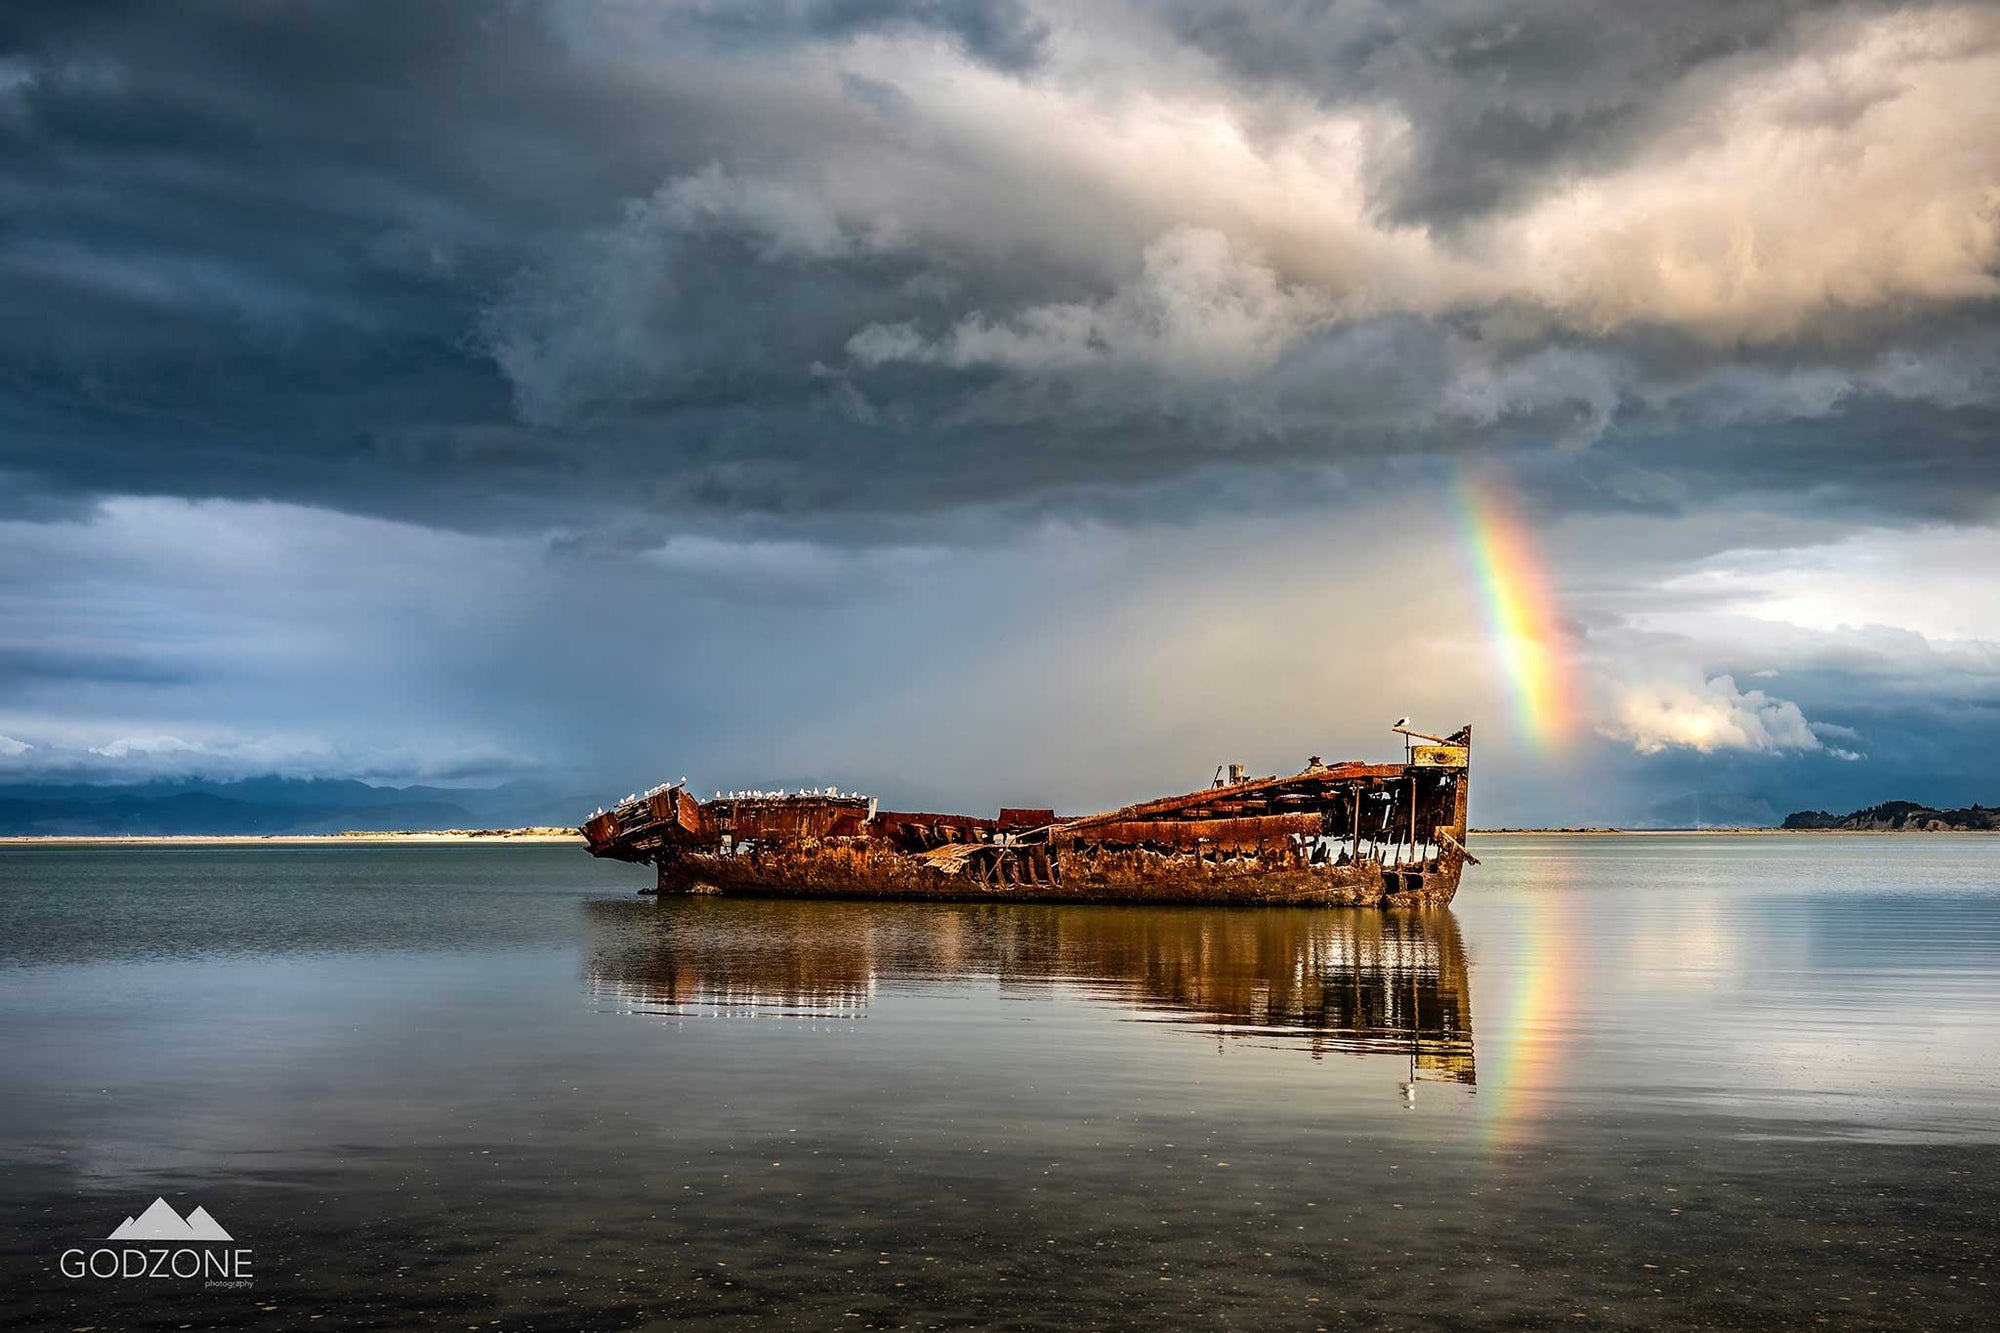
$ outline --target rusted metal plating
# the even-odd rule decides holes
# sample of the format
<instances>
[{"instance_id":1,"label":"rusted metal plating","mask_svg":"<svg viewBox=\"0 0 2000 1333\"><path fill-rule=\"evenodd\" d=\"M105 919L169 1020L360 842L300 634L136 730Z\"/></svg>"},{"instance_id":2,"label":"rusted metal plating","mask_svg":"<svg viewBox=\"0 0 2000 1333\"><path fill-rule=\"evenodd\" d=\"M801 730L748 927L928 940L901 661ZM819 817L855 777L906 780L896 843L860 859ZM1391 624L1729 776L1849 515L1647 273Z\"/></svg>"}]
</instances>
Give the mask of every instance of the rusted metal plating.
<instances>
[{"instance_id":1,"label":"rusted metal plating","mask_svg":"<svg viewBox=\"0 0 2000 1333\"><path fill-rule=\"evenodd\" d=\"M869 797L833 791L732 793L699 803L679 784L664 786L593 815L583 827L591 854L658 866L658 891L938 898L1014 897L1053 900L1155 900L1245 902L1449 902L1470 855L1465 846L1471 727L1439 739L1397 728L1414 741L1404 763L1322 763L1316 758L1291 776L1243 778L1239 764L1209 788L1082 817L1058 818L1051 809L1005 808L996 819L937 813L880 811Z\"/></svg>"}]
</instances>

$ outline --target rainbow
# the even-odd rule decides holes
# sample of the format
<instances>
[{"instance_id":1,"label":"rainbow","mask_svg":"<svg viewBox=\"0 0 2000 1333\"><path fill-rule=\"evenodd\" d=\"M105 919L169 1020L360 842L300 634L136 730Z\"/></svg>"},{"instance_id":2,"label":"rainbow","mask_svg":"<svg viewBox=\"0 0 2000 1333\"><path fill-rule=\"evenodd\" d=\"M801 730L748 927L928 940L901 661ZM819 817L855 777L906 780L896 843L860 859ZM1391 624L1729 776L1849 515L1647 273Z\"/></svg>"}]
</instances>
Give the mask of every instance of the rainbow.
<instances>
[{"instance_id":1,"label":"rainbow","mask_svg":"<svg viewBox=\"0 0 2000 1333\"><path fill-rule=\"evenodd\" d=\"M1507 980L1496 1005L1477 1016L1476 1028L1480 1033L1480 1136L1489 1147L1520 1147L1534 1140L1553 1094L1563 1081L1563 1058L1571 1039L1576 963L1567 946L1570 928L1563 894L1573 889L1573 873L1559 862L1560 868L1511 906L1510 921L1517 930L1499 974Z\"/></svg>"},{"instance_id":2,"label":"rainbow","mask_svg":"<svg viewBox=\"0 0 2000 1333\"><path fill-rule=\"evenodd\" d=\"M1568 737L1576 712L1576 694L1569 667L1564 633L1549 585L1549 577L1523 525L1497 484L1461 469L1457 489L1466 550L1483 595L1490 635L1503 661L1517 700L1522 729L1542 750L1554 750Z\"/></svg>"}]
</instances>

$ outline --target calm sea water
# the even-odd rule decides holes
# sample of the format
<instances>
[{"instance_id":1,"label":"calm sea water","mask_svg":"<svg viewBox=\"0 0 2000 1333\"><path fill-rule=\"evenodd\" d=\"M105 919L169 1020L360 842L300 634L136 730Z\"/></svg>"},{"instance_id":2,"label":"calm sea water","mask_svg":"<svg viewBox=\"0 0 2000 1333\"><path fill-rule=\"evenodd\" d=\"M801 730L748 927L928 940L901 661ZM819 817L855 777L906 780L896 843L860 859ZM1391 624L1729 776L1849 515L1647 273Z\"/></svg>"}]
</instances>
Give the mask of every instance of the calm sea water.
<instances>
[{"instance_id":1,"label":"calm sea water","mask_svg":"<svg viewBox=\"0 0 2000 1333\"><path fill-rule=\"evenodd\" d=\"M628 1328L685 1321L728 1327L1991 1327L2000 1199L2000 838L1488 837L1452 912L830 904L633 898L648 875L555 845L0 849L0 1159L8 1319L27 1326ZM93 1245L155 1198L207 1210L253 1253L254 1287L63 1276L60 1253Z\"/></svg>"}]
</instances>

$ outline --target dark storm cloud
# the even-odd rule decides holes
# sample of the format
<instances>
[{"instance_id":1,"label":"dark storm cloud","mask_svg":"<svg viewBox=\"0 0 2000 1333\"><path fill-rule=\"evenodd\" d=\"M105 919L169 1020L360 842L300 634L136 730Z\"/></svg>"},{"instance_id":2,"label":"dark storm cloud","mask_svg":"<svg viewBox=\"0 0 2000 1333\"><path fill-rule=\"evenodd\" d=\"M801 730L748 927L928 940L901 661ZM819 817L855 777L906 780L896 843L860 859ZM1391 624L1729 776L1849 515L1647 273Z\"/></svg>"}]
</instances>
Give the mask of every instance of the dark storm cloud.
<instances>
[{"instance_id":1,"label":"dark storm cloud","mask_svg":"<svg viewBox=\"0 0 2000 1333\"><path fill-rule=\"evenodd\" d=\"M1020 3L774 3L739 6L425 5L384 14L332 5L12 6L0 21L0 135L6 150L0 290L22 317L0 329L0 465L23 479L12 504L104 491L275 498L467 526L592 523L606 508L789 521L845 515L880 523L967 503L1106 496L1223 466L1274 470L1409 453L1585 447L1606 480L1549 493L1585 503L1789 483L1809 464L1826 495L1917 513L1965 512L1987 482L1934 489L1912 468L1884 487L1864 439L1894 428L1905 452L1976 466L1990 402L1952 403L1947 389L1871 389L1870 368L1898 351L1921 360L1966 345L1980 375L1992 369L1992 340L1855 314L1845 340L1765 342L1745 356L1699 332L1578 331L1528 298L1465 294L1406 312L1352 314L1251 239L1204 247L1212 220L1143 194L1171 162L1115 161L1129 183L1079 177L1047 125L984 125L920 79L939 48L1042 97L1063 86L1050 25ZM1167 8L1169 30L1222 62L1244 92L1295 83L1331 108L1387 105L1409 120L1413 150L1362 206L1400 217L1463 218L1533 192L1546 174L1623 160L1716 69L1784 59L1800 41L1793 8L1763 5L1681 7L1672 19L1514 0L1488 5ZM1739 420L1691 422L1685 386L1741 363ZM821 79L822 56L873 39L918 45ZM1855 380L1833 405L1790 403L1782 387L1804 375ZM1166 65L1130 75L1140 89L1175 89ZM1236 319L1245 345L1212 344Z\"/></svg>"},{"instance_id":2,"label":"dark storm cloud","mask_svg":"<svg viewBox=\"0 0 2000 1333\"><path fill-rule=\"evenodd\" d=\"M510 250L530 219L559 220L563 200L603 190L602 164L536 149L535 136L577 108L542 79L522 25L497 8L485 24L442 6L416 7L391 27L333 7L204 7L177 12L140 5L9 7L0 41L32 73L6 120L8 221L0 267L10 308L31 313L4 331L5 445L13 462L76 488L236 495L329 493L335 503L366 505L397 481L342 479L397 430L496 417L506 400L461 346L469 306L494 243ZM540 195L528 210L496 152L511 130L521 135L514 157L537 160ZM456 137L430 131L451 101L479 108ZM438 87L439 58L452 59L452 88ZM541 101L547 120L509 109ZM483 153L467 140L495 136Z\"/></svg>"},{"instance_id":3,"label":"dark storm cloud","mask_svg":"<svg viewBox=\"0 0 2000 1333\"><path fill-rule=\"evenodd\" d=\"M1025 70L1040 60L1049 26L1018 0L742 0L716 0L695 7L683 18L692 26L754 42L790 35L837 39L863 34L913 29L937 32L958 43L971 57L1005 70Z\"/></svg>"},{"instance_id":4,"label":"dark storm cloud","mask_svg":"<svg viewBox=\"0 0 2000 1333\"><path fill-rule=\"evenodd\" d=\"M1863 393L1831 415L1755 424L1653 423L1620 436L1614 445L1576 457L1545 456L1522 469L1546 500L1565 509L1626 508L1681 514L1738 506L1843 519L1859 523L1921 521L1977 524L1993 521L2000 492L2000 461L1991 445L2000 435L2000 412L1988 407L1949 409ZM1924 443L1913 455L1903 444L1915 437Z\"/></svg>"},{"instance_id":5,"label":"dark storm cloud","mask_svg":"<svg viewBox=\"0 0 2000 1333\"><path fill-rule=\"evenodd\" d=\"M1667 9L1579 0L1363 0L1352 3L1257 3L1168 0L1158 6L1178 33L1253 84L1287 83L1333 105L1380 99L1410 117L1410 139L1399 159L1380 163L1384 207L1398 219L1447 224L1518 198L1556 172L1594 169L1616 161L1666 116L1688 109L1678 94L1705 71L1733 60L1788 50L1791 29L1802 14L1860 6L1792 0L1683 0Z\"/></svg>"},{"instance_id":6,"label":"dark storm cloud","mask_svg":"<svg viewBox=\"0 0 2000 1333\"><path fill-rule=\"evenodd\" d=\"M480 336L481 318L524 270L557 263L637 199L727 147L716 135L734 108L704 104L563 49L564 15L530 6L426 5L385 18L335 6L58 7L12 7L0 24L0 50L16 72L0 127L6 146L7 231L0 235L0 286L19 318L0 333L0 460L57 489L277 496L370 511L507 521L510 496L526 489L545 505L581 470L620 476L635 462L658 477L657 506L731 495L719 474L765 472L755 458L717 470L705 458L761 431L731 418L765 410L791 419L807 457L850 442L800 413L830 396L807 371L816 356L837 356L855 317L901 313L893 288L908 270L772 269L726 236L689 238L674 299L646 329L649 361L672 369L621 398L614 430L526 430ZM1042 28L1015 5L837 3L700 8L647 25L715 35L724 51L868 31L936 28L979 57L1013 69L1032 63Z\"/></svg>"}]
</instances>

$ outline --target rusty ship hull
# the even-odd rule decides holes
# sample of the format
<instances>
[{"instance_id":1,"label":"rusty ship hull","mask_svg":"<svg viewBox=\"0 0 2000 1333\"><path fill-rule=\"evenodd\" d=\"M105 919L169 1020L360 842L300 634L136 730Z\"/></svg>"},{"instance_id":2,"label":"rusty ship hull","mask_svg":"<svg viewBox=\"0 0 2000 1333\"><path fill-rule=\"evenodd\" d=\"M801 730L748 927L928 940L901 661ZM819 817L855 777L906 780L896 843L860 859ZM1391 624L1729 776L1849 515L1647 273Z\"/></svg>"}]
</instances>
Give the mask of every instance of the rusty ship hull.
<instances>
[{"instance_id":1,"label":"rusty ship hull","mask_svg":"<svg viewBox=\"0 0 2000 1333\"><path fill-rule=\"evenodd\" d=\"M1443 905L1453 900L1465 865L1477 863L1465 848L1471 730L1468 726L1445 738L1400 729L1411 740L1402 763L1322 763L1316 757L1296 775L1247 778L1236 768L1207 788L1088 816L1059 817L1050 809L1002 809L996 818L882 810L871 797L833 791L728 793L698 802L681 783L666 785L597 812L581 827L591 854L656 867L655 883L640 892L889 899L1334 905Z\"/></svg>"}]
</instances>

